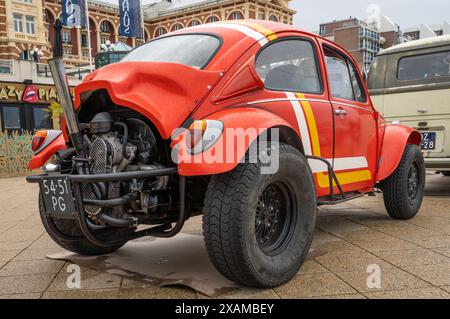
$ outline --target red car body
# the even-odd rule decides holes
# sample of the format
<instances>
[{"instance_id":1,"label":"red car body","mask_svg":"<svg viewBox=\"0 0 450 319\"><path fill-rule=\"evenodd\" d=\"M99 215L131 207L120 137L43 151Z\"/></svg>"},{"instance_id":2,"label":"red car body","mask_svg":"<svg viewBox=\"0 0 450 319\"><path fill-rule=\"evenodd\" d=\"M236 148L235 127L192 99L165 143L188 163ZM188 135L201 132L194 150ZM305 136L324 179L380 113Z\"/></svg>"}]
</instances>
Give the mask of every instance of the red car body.
<instances>
[{"instance_id":1,"label":"red car body","mask_svg":"<svg viewBox=\"0 0 450 319\"><path fill-rule=\"evenodd\" d=\"M266 129L277 127L287 134L294 131L304 154L333 160L335 172L344 192L359 191L370 192L376 183L388 177L398 165L407 143L420 144L420 134L406 126L387 124L374 108L365 86L366 102L351 101L333 97L331 93L324 54L324 46L335 50L357 66L351 55L331 41L288 25L266 21L234 21L230 23L207 24L174 32L167 36L182 34L205 33L218 35L222 41L221 47L203 70L173 63L141 62L122 62L104 67L88 75L75 90L75 108L80 107L84 93L100 89L106 89L113 102L139 112L152 121L163 139L169 139L173 131L182 125L186 118L199 119L213 119L222 121L225 128L253 128ZM266 89L255 68L255 57L262 47L271 42L278 41L287 38L300 38L310 41L314 47L323 87L321 94L304 94L300 92L275 91ZM178 163L179 174L187 176L211 175L232 171L244 155L252 140L248 140L245 148L229 150L236 153L236 161L223 163L206 163L200 159L189 163ZM319 162L309 159L314 175L318 198L330 194L329 181L325 166ZM47 155L39 154L39 159L33 159L29 168L41 167L54 151L63 145L45 150ZM336 116L336 110L345 110L346 116ZM221 139L226 140L225 129Z\"/></svg>"},{"instance_id":2,"label":"red car body","mask_svg":"<svg viewBox=\"0 0 450 319\"><path fill-rule=\"evenodd\" d=\"M65 78L63 60L57 57L49 62L67 120L63 125L63 134L58 131L39 132L33 140L33 149L36 153L30 164L31 169L41 166L57 151L55 162L45 165L43 174L26 177L29 182L40 183L39 210L45 229L59 245L73 252L88 255L100 255L117 250L130 240L146 236L171 237L180 232L186 219L203 214L203 231L206 249L214 266L227 278L248 286L262 288L277 287L295 276L306 259L313 237L318 206L336 204L372 193L376 187L382 191L387 212L392 218L404 220L414 218L420 209L424 193L425 165L420 147L421 135L410 127L388 124L374 108L355 61L345 50L328 40L283 24L266 21L233 21L202 25L173 32L143 45L130 52L121 62L104 67L90 74L76 87L74 105ZM154 225L139 229L140 225Z\"/></svg>"}]
</instances>

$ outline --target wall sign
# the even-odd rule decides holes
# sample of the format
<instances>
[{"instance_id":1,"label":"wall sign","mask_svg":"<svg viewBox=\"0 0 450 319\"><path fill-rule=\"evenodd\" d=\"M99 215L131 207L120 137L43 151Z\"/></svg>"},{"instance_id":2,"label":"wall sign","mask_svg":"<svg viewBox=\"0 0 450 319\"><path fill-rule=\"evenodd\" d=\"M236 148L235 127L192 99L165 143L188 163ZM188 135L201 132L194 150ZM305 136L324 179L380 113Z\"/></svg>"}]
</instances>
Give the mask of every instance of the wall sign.
<instances>
[{"instance_id":1,"label":"wall sign","mask_svg":"<svg viewBox=\"0 0 450 319\"><path fill-rule=\"evenodd\" d=\"M50 85L41 85L31 84L27 85L19 83L0 83L0 102L16 102L39 103L48 103L52 101L58 101L59 99L55 87ZM73 94L73 89L71 88L72 96Z\"/></svg>"}]
</instances>

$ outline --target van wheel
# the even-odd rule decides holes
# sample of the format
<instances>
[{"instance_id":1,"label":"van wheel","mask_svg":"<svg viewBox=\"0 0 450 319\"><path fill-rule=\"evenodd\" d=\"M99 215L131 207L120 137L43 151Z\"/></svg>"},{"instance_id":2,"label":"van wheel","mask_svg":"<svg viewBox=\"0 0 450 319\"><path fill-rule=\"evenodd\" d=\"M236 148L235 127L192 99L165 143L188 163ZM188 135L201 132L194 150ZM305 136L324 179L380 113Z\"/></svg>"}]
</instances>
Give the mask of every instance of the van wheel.
<instances>
[{"instance_id":1,"label":"van wheel","mask_svg":"<svg viewBox=\"0 0 450 319\"><path fill-rule=\"evenodd\" d=\"M95 245L87 240L83 235L77 221L75 220L55 219L48 216L45 212L42 195L39 193L39 208L41 220L45 229L53 241L60 246L65 249L72 252L83 255L101 255L113 252L122 247L127 242L125 242L107 247L103 247ZM53 233L52 228L48 225L51 223L59 231L73 240L63 240ZM121 235L121 231L118 235Z\"/></svg>"},{"instance_id":2,"label":"van wheel","mask_svg":"<svg viewBox=\"0 0 450 319\"><path fill-rule=\"evenodd\" d=\"M213 176L208 186L204 204L203 227L204 238L209 256L218 271L231 280L247 286L261 288L276 287L288 281L298 272L308 253L313 235L316 217L316 195L313 177L305 157L297 150L287 145L271 145L266 153L279 152L279 167L276 172L269 174L261 174L261 161L240 164L232 171L226 174Z\"/></svg>"},{"instance_id":3,"label":"van wheel","mask_svg":"<svg viewBox=\"0 0 450 319\"><path fill-rule=\"evenodd\" d=\"M449 177L450 177L450 171L443 171L441 172L444 176Z\"/></svg>"},{"instance_id":4,"label":"van wheel","mask_svg":"<svg viewBox=\"0 0 450 319\"><path fill-rule=\"evenodd\" d=\"M415 217L419 210L423 201L425 180L425 166L423 156L420 148L416 145L408 144L406 147L399 165L392 175L382 182L382 187L384 202L389 215L394 219L405 220L411 219Z\"/></svg>"}]
</instances>

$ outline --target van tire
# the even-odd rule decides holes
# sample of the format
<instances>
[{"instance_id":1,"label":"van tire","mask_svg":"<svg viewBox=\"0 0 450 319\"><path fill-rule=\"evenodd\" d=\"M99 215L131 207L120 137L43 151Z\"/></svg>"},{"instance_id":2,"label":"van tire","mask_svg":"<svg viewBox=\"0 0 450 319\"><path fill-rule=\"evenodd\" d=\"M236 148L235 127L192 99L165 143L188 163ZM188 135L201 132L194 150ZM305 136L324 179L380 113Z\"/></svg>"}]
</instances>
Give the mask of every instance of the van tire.
<instances>
[{"instance_id":1,"label":"van tire","mask_svg":"<svg viewBox=\"0 0 450 319\"><path fill-rule=\"evenodd\" d=\"M239 164L232 172L213 176L209 183L204 202L203 229L204 238L208 254L215 268L228 279L249 287L262 288L276 287L290 280L299 270L309 251L314 231L317 210L315 185L310 168L304 156L296 149L287 145L272 145L267 149L279 152L279 170L270 174L261 174L261 161Z\"/></svg>"},{"instance_id":2,"label":"van tire","mask_svg":"<svg viewBox=\"0 0 450 319\"><path fill-rule=\"evenodd\" d=\"M445 177L450 177L450 171L442 171L442 173L441 171L442 175L447 176Z\"/></svg>"},{"instance_id":3,"label":"van tire","mask_svg":"<svg viewBox=\"0 0 450 319\"><path fill-rule=\"evenodd\" d=\"M424 194L425 176L425 165L423 155L418 145L408 144L405 148L403 155L399 164L394 173L381 183L381 187L383 192L384 203L390 218L401 220L408 220L413 218L417 215L422 203Z\"/></svg>"}]
</instances>

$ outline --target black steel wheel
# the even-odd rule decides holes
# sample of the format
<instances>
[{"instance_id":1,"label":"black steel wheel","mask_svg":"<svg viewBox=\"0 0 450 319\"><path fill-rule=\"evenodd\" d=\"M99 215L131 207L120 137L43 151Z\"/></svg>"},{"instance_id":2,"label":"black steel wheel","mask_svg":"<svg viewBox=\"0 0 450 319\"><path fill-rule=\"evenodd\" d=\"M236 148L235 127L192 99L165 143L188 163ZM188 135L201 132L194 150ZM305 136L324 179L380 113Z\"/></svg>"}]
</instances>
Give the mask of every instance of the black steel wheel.
<instances>
[{"instance_id":1,"label":"black steel wheel","mask_svg":"<svg viewBox=\"0 0 450 319\"><path fill-rule=\"evenodd\" d=\"M279 152L279 170L270 174L261 173L262 162L239 164L232 172L212 177L205 197L203 221L203 232L208 253L213 264L226 278L247 286L263 288L279 286L292 278L299 270L309 251L315 226L316 210L316 195L313 177L305 157L297 150L287 145L282 144L269 146L269 152Z\"/></svg>"},{"instance_id":2,"label":"black steel wheel","mask_svg":"<svg viewBox=\"0 0 450 319\"><path fill-rule=\"evenodd\" d=\"M385 180L381 184L385 206L390 216L395 219L403 220L407 220L415 217L419 210L423 201L425 180L425 165L423 156L420 148L416 145L408 144L405 148L402 158L396 170Z\"/></svg>"},{"instance_id":3,"label":"black steel wheel","mask_svg":"<svg viewBox=\"0 0 450 319\"><path fill-rule=\"evenodd\" d=\"M293 231L296 220L296 207L295 202L292 198L291 191L287 185L279 182L275 182L266 187L259 199L256 210L255 223L255 233L257 242L261 250L268 255L275 255L285 248L286 243L288 243Z\"/></svg>"}]
</instances>

